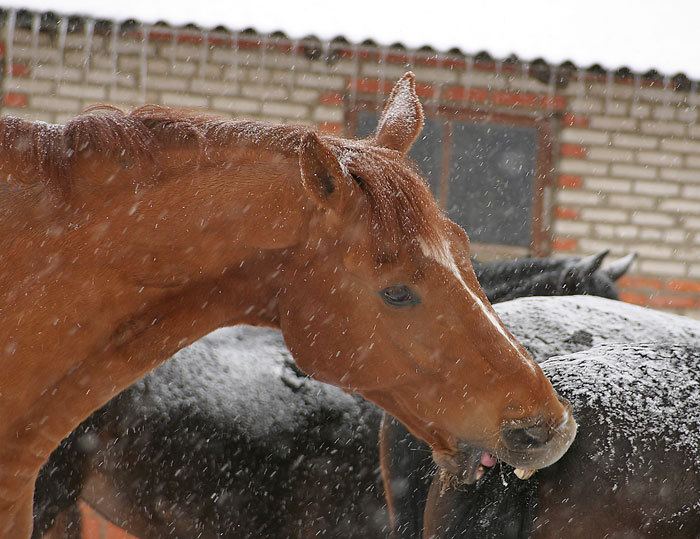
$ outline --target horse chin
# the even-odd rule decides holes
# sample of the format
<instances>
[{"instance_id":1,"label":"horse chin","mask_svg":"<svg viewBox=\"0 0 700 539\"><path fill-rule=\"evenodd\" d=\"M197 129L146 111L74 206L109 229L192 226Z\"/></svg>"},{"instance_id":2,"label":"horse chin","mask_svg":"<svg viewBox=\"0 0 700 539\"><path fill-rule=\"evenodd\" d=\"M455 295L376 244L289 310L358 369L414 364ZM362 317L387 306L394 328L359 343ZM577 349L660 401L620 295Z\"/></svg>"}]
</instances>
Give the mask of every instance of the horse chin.
<instances>
[{"instance_id":1,"label":"horse chin","mask_svg":"<svg viewBox=\"0 0 700 539\"><path fill-rule=\"evenodd\" d=\"M486 472L487 468L494 465L497 461L491 454L483 450L460 445L459 451L452 453L433 451L433 459L441 471L441 475L444 481L457 484L472 484L479 480Z\"/></svg>"}]
</instances>

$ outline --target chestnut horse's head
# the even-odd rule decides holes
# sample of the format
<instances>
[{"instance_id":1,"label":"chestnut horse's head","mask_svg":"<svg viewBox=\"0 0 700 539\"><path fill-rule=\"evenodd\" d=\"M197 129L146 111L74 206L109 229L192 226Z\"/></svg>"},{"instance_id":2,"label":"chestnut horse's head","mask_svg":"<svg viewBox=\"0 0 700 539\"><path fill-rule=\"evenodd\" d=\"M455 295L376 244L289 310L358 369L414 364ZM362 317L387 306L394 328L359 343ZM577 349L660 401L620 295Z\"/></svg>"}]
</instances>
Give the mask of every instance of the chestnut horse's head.
<instances>
[{"instance_id":1,"label":"chestnut horse's head","mask_svg":"<svg viewBox=\"0 0 700 539\"><path fill-rule=\"evenodd\" d=\"M318 379L364 395L403 422L414 434L430 443L439 464L462 471L467 481L473 478L483 452L488 452L519 468L538 468L551 464L564 453L574 438L577 425L541 370L499 320L478 283L470 263L469 242L464 231L445 217L406 153L424 125L422 109L415 92L413 75L409 73L397 83L385 108L375 136L359 141L309 135L300 146L300 173L313 207L308 240L296 259L304 262L286 270L286 287L280 299L281 327L300 367Z\"/></svg>"}]
</instances>

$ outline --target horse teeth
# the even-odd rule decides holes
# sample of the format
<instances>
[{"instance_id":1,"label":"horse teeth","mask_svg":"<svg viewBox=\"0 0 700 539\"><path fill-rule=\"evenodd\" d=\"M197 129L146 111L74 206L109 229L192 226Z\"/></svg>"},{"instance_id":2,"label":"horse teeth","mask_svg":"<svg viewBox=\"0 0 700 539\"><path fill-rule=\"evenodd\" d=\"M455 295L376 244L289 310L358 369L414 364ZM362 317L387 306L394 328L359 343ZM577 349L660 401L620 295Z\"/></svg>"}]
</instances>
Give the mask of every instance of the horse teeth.
<instances>
[{"instance_id":1,"label":"horse teeth","mask_svg":"<svg viewBox=\"0 0 700 539\"><path fill-rule=\"evenodd\" d=\"M517 477L522 480L526 480L530 478L535 472L535 470L528 470L517 468L513 471Z\"/></svg>"}]
</instances>

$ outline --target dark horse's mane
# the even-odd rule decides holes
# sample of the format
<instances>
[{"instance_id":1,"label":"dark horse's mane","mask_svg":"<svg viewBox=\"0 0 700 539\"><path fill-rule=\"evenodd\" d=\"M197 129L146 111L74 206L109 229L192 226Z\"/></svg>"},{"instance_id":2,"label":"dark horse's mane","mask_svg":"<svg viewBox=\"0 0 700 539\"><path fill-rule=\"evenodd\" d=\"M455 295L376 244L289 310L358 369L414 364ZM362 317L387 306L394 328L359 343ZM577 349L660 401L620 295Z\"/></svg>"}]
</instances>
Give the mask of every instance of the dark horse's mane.
<instances>
[{"instance_id":1,"label":"dark horse's mane","mask_svg":"<svg viewBox=\"0 0 700 539\"><path fill-rule=\"evenodd\" d=\"M212 159L214 154L236 146L275 151L292 158L296 157L305 138L315 133L311 127L296 125L277 125L251 120L236 120L155 105L141 106L127 113L111 105L95 105L63 125L34 122L12 117L0 117L0 146L3 152L3 162L0 166L4 177L17 177L24 185L42 183L62 201L69 201L74 187L76 165L99 154L99 159L116 170L133 170L138 176L138 183L156 182L165 163L161 163L164 150L198 149L200 164ZM357 182L367 197L372 232L383 246L410 238L417 244L420 240L440 250L443 236L441 213L414 163L399 152L374 145L368 141L344 139L324 136L323 141L331 147L341 163Z\"/></svg>"}]
</instances>

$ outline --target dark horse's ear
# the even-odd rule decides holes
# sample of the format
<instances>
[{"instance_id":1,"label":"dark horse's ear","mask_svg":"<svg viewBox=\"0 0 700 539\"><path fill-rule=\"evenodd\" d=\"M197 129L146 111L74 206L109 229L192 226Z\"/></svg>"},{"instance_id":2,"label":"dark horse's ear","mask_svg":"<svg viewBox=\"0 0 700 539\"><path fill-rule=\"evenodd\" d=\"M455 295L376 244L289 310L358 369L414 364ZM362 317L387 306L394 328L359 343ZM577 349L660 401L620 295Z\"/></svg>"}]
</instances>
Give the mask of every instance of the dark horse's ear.
<instances>
[{"instance_id":1,"label":"dark horse's ear","mask_svg":"<svg viewBox=\"0 0 700 539\"><path fill-rule=\"evenodd\" d=\"M340 210L352 190L351 180L348 178L333 151L319 137L316 133L310 131L303 139L300 145L299 154L300 171L303 185L312 197L320 205L336 211Z\"/></svg>"},{"instance_id":2,"label":"dark horse's ear","mask_svg":"<svg viewBox=\"0 0 700 539\"><path fill-rule=\"evenodd\" d=\"M424 122L423 110L415 89L415 75L411 72L407 72L395 85L388 99L378 124L375 140L378 145L406 153L421 132Z\"/></svg>"},{"instance_id":3,"label":"dark horse's ear","mask_svg":"<svg viewBox=\"0 0 700 539\"><path fill-rule=\"evenodd\" d=\"M583 276L590 276L601 267L602 263L604 259L609 253L609 249L604 249L599 252L595 254L585 258L581 259L576 266Z\"/></svg>"}]
</instances>

